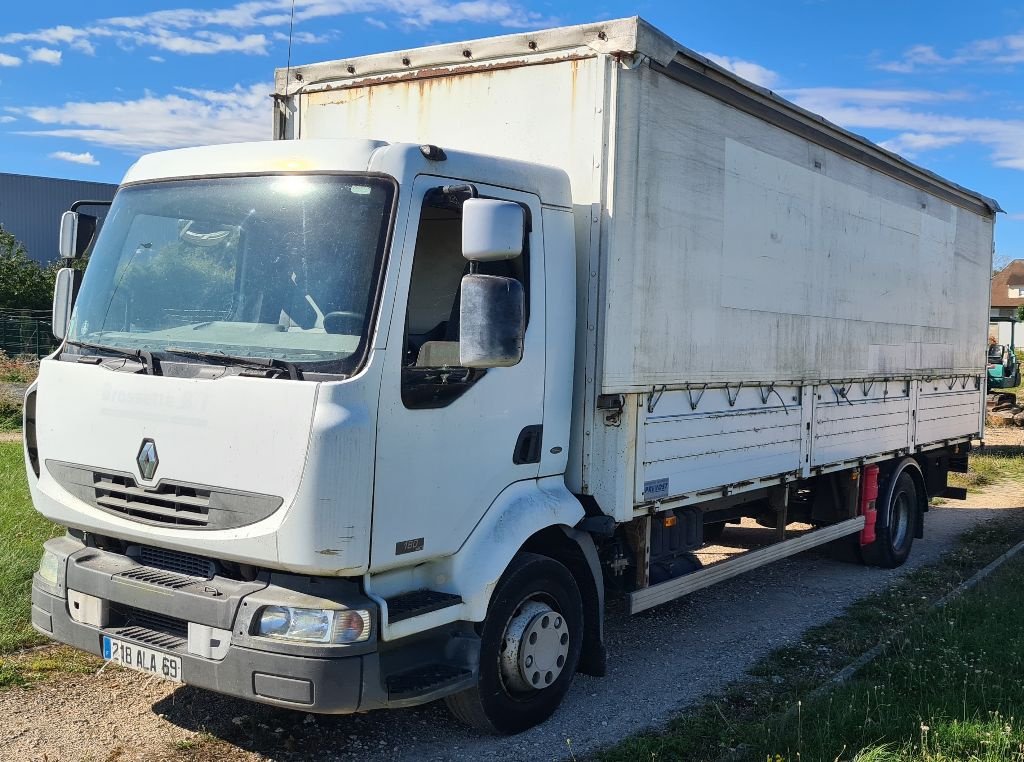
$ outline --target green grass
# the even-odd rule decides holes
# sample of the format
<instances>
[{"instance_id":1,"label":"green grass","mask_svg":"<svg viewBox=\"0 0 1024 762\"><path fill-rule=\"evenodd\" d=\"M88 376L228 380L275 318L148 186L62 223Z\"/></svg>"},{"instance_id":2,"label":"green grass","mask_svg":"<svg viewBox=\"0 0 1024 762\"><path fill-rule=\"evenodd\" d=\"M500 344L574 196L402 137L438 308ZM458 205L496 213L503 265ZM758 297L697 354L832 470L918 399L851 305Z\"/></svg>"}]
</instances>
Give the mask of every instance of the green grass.
<instances>
[{"instance_id":1,"label":"green grass","mask_svg":"<svg viewBox=\"0 0 1024 762\"><path fill-rule=\"evenodd\" d=\"M1024 447L1012 446L990 446L982 450L972 451L969 460L969 471L965 474L949 474L949 483L953 486L976 488L987 486L1006 480L1019 481L1024 480Z\"/></svg>"},{"instance_id":2,"label":"green grass","mask_svg":"<svg viewBox=\"0 0 1024 762\"><path fill-rule=\"evenodd\" d=\"M0 656L42 641L29 625L31 576L37 567L43 541L62 532L58 526L48 521L35 511L31 504L20 442L0 442L0 560Z\"/></svg>"},{"instance_id":3,"label":"green grass","mask_svg":"<svg viewBox=\"0 0 1024 762\"><path fill-rule=\"evenodd\" d=\"M750 737L748 759L764 760L776 755L784 759L931 762L950 760L977 760L981 762L1024 759L1024 607L1019 591L1024 583L1024 559L1016 558L981 586L948 606L928 614L853 681L822 698L803 705L784 719L766 722Z\"/></svg>"},{"instance_id":4,"label":"green grass","mask_svg":"<svg viewBox=\"0 0 1024 762\"><path fill-rule=\"evenodd\" d=\"M777 650L757 664L747 676L670 723L665 732L639 734L596 756L603 762L643 760L754 760L764 762L777 752L786 760L854 760L860 747L877 742L915 740L910 736L869 736L852 741L844 737L829 756L819 747L801 746L808 735L808 709L802 709L795 725L796 741L791 737L792 725L777 719L798 707L798 702L867 650L914 623L929 620L931 604L1015 544L1024 534L1024 510L975 527L963 535L957 548L934 565L913 571L898 583L853 604L843 615L824 625L809 630L799 643ZM859 760L886 759L885 753L902 753L900 746L875 750ZM875 715L857 715L858 728ZM1024 718L1024 705L1015 716ZM933 715L923 712L921 718L927 720ZM943 757L921 758L937 762ZM877 663L886 664L888 656Z\"/></svg>"},{"instance_id":5,"label":"green grass","mask_svg":"<svg viewBox=\"0 0 1024 762\"><path fill-rule=\"evenodd\" d=\"M50 537L61 534L63 530L37 513L31 504L20 442L0 442L0 575L0 688L27 684L53 673L83 672L95 669L96 660L84 653L65 647L17 652L22 649L48 641L33 630L30 624L30 601L31 577L37 567L43 542Z\"/></svg>"},{"instance_id":6,"label":"green grass","mask_svg":"<svg viewBox=\"0 0 1024 762\"><path fill-rule=\"evenodd\" d=\"M4 389L0 389L0 432L13 431L20 430L22 425L22 402L17 396Z\"/></svg>"}]
</instances>

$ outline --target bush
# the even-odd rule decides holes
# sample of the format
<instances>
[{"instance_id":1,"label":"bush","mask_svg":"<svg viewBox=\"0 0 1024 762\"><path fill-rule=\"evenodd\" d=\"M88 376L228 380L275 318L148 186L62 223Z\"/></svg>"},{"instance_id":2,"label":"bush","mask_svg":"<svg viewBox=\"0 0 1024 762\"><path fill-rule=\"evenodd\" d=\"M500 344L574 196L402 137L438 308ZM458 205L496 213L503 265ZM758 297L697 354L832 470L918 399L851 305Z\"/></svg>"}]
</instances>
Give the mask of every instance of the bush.
<instances>
[{"instance_id":1,"label":"bush","mask_svg":"<svg viewBox=\"0 0 1024 762\"><path fill-rule=\"evenodd\" d=\"M31 384L37 376L39 363L37 359L28 357L10 357L0 349L0 382Z\"/></svg>"},{"instance_id":2,"label":"bush","mask_svg":"<svg viewBox=\"0 0 1024 762\"><path fill-rule=\"evenodd\" d=\"M0 432L13 431L17 431L21 429L22 425L22 400L19 396L8 390L4 389L0 389Z\"/></svg>"},{"instance_id":3,"label":"bush","mask_svg":"<svg viewBox=\"0 0 1024 762\"><path fill-rule=\"evenodd\" d=\"M26 310L46 310L51 307L53 290L57 271L57 266L44 267L28 257L22 244L9 232L0 227L0 308Z\"/></svg>"}]
</instances>

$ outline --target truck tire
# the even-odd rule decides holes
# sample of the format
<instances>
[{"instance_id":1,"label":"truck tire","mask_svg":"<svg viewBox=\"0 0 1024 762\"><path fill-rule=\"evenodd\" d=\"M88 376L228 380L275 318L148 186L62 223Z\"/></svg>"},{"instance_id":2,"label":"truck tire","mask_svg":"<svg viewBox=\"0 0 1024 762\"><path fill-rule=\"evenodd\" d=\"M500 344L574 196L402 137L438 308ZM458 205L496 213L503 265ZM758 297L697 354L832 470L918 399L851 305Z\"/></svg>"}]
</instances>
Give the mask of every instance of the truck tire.
<instances>
[{"instance_id":1,"label":"truck tire","mask_svg":"<svg viewBox=\"0 0 1024 762\"><path fill-rule=\"evenodd\" d=\"M903 564L909 555L915 535L916 525L920 515L918 501L918 488L911 474L904 470L897 475L886 505L877 505L876 540L871 544L861 548L862 558L867 565L889 568L895 568Z\"/></svg>"},{"instance_id":2,"label":"truck tire","mask_svg":"<svg viewBox=\"0 0 1024 762\"><path fill-rule=\"evenodd\" d=\"M478 682L476 687L445 698L448 708L458 720L480 731L495 734L511 734L523 731L548 719L558 707L571 684L580 656L584 621L581 595L573 576L561 563L535 553L520 553L514 559L498 583L482 626Z\"/></svg>"}]
</instances>

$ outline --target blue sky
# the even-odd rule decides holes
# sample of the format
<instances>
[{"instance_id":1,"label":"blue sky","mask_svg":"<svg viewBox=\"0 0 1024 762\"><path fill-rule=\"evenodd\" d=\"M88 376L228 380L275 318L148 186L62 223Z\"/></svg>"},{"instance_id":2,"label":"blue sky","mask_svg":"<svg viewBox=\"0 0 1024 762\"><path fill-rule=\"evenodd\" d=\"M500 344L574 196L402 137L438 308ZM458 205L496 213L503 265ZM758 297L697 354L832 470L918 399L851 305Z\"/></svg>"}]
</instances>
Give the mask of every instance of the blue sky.
<instances>
[{"instance_id":1,"label":"blue sky","mask_svg":"<svg viewBox=\"0 0 1024 762\"><path fill-rule=\"evenodd\" d=\"M435 43L640 14L688 47L715 58L724 65L954 181L998 199L1007 212L997 223L997 259L1024 258L1024 5L1017 0L946 1L802 0L633 2L564 0L296 0L292 63L305 63ZM91 3L7 3L0 32L0 171L116 182L138 154L159 148L270 137L270 94L274 67L285 65L291 0L99 1Z\"/></svg>"}]
</instances>

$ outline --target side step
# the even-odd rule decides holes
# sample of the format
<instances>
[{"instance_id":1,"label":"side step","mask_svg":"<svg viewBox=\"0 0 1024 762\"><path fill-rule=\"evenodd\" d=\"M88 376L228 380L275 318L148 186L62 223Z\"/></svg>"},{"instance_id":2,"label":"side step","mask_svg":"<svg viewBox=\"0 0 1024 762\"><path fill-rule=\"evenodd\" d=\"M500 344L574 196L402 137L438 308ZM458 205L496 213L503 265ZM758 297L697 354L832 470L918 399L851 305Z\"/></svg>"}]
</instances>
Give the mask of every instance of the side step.
<instances>
[{"instance_id":1,"label":"side step","mask_svg":"<svg viewBox=\"0 0 1024 762\"><path fill-rule=\"evenodd\" d=\"M422 589L398 595L392 598L386 599L388 611L388 622L391 624L442 609L461 604L463 599L459 595L426 589Z\"/></svg>"},{"instance_id":2,"label":"side step","mask_svg":"<svg viewBox=\"0 0 1024 762\"><path fill-rule=\"evenodd\" d=\"M865 521L863 515L836 524L811 531L799 537L777 543L761 549L744 553L734 559L720 562L704 569L633 592L629 596L629 613L634 614L675 599L762 566L809 549L858 532L863 528Z\"/></svg>"},{"instance_id":3,"label":"side step","mask_svg":"<svg viewBox=\"0 0 1024 762\"><path fill-rule=\"evenodd\" d=\"M411 670L387 677L386 682L389 702L397 702L427 696L465 681L470 682L474 674L467 669L444 664L419 666Z\"/></svg>"}]
</instances>

